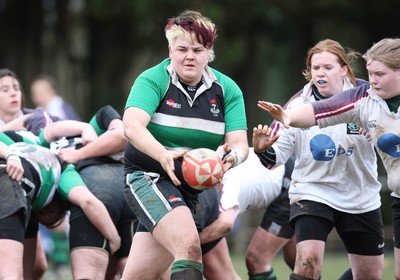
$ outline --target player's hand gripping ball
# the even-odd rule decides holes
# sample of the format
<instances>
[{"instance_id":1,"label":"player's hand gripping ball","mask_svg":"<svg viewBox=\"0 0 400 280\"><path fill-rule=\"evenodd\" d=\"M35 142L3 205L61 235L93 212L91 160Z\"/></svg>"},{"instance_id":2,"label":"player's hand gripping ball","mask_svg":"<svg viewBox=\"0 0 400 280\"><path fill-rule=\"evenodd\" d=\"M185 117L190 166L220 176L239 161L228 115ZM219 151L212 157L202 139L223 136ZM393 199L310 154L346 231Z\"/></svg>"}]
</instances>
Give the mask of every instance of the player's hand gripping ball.
<instances>
[{"instance_id":1,"label":"player's hand gripping ball","mask_svg":"<svg viewBox=\"0 0 400 280\"><path fill-rule=\"evenodd\" d=\"M185 154L182 164L182 171L183 177L188 184L192 187L198 190L203 190L212 188L221 183L224 171L223 163L217 152L210 149L204 148L198 148L192 150Z\"/></svg>"}]
</instances>

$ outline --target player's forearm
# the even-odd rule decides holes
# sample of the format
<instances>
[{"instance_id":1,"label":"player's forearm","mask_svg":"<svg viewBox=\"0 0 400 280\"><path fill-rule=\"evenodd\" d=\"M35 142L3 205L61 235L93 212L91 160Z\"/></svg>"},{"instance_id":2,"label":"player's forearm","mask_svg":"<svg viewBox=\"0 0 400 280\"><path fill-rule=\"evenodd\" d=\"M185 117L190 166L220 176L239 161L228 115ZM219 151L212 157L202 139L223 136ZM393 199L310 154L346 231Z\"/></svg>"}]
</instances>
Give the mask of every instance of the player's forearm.
<instances>
[{"instance_id":1,"label":"player's forearm","mask_svg":"<svg viewBox=\"0 0 400 280\"><path fill-rule=\"evenodd\" d=\"M313 108L311 104L306 104L286 111L287 114L289 115L290 121L289 125L293 127L300 127L304 128L313 126L317 124L315 117Z\"/></svg>"},{"instance_id":2,"label":"player's forearm","mask_svg":"<svg viewBox=\"0 0 400 280\"><path fill-rule=\"evenodd\" d=\"M120 152L124 150L127 140L124 135L122 129L117 129L111 130L106 132L100 136L94 141L89 143L78 150L80 155L80 159L87 159L91 158L111 155Z\"/></svg>"},{"instance_id":3,"label":"player's forearm","mask_svg":"<svg viewBox=\"0 0 400 280\"><path fill-rule=\"evenodd\" d=\"M45 140L49 142L54 141L60 138L65 136L65 137L81 135L84 130L87 129L93 129L90 125L90 124L83 122L71 120L65 120L61 121L55 122L51 124L44 129L44 136Z\"/></svg>"},{"instance_id":4,"label":"player's forearm","mask_svg":"<svg viewBox=\"0 0 400 280\"><path fill-rule=\"evenodd\" d=\"M2 131L3 132L12 130L15 131L23 130L25 128L24 126L24 122L27 118L31 116L33 114L29 113L31 114L26 114L19 117L11 121L4 124L4 125L0 127L0 131Z\"/></svg>"},{"instance_id":5,"label":"player's forearm","mask_svg":"<svg viewBox=\"0 0 400 280\"><path fill-rule=\"evenodd\" d=\"M222 222L217 219L217 220L213 222L213 223L206 227L199 233L201 245L202 244L208 243L223 237L227 235L230 231L231 230L233 225L231 224Z\"/></svg>"},{"instance_id":6,"label":"player's forearm","mask_svg":"<svg viewBox=\"0 0 400 280\"><path fill-rule=\"evenodd\" d=\"M108 240L114 240L119 238L118 232L104 204L96 198L96 200L91 200L81 206L82 209L88 218L92 223L104 236Z\"/></svg>"},{"instance_id":7,"label":"player's forearm","mask_svg":"<svg viewBox=\"0 0 400 280\"><path fill-rule=\"evenodd\" d=\"M166 149L161 143L157 141L151 133L145 127L140 124L132 122L131 124L124 126L125 135L131 144L139 150L154 159L159 161L159 156L165 153Z\"/></svg>"}]
</instances>

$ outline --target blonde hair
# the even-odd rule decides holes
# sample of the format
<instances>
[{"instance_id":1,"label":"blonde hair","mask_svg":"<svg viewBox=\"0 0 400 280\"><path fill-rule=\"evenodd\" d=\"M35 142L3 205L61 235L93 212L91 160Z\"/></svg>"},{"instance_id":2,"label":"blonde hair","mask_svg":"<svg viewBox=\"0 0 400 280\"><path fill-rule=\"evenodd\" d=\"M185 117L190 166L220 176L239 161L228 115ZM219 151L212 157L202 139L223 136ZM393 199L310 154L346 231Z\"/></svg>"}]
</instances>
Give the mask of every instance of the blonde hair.
<instances>
[{"instance_id":1,"label":"blonde hair","mask_svg":"<svg viewBox=\"0 0 400 280\"><path fill-rule=\"evenodd\" d=\"M379 61L383 63L390 68L396 70L400 69L400 39L396 38L385 38L376 43L369 49L367 51L363 56L366 61L370 60L374 60Z\"/></svg>"},{"instance_id":2,"label":"blonde hair","mask_svg":"<svg viewBox=\"0 0 400 280\"><path fill-rule=\"evenodd\" d=\"M173 45L178 37L183 34L189 39L196 38L200 44L202 44L208 51L208 61L210 62L215 59L215 55L213 47L217 36L215 24L208 18L203 16L199 12L188 10L186 10L178 16L174 18L170 18L164 30L170 48Z\"/></svg>"}]
</instances>

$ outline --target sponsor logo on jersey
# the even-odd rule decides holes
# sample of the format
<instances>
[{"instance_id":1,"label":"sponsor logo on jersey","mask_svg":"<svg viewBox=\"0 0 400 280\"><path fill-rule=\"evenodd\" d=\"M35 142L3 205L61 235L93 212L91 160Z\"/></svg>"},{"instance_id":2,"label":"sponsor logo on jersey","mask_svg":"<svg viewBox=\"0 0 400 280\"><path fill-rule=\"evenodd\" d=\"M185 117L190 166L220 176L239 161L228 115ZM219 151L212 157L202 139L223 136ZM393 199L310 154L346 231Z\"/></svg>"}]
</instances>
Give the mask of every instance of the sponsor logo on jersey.
<instances>
[{"instance_id":1,"label":"sponsor logo on jersey","mask_svg":"<svg viewBox=\"0 0 400 280\"><path fill-rule=\"evenodd\" d=\"M192 86L188 85L187 88L187 90L191 92L195 92L197 89L197 87L196 86Z\"/></svg>"},{"instance_id":2,"label":"sponsor logo on jersey","mask_svg":"<svg viewBox=\"0 0 400 280\"><path fill-rule=\"evenodd\" d=\"M327 135L323 134L318 134L310 139L310 150L314 159L318 161L328 161L333 160L336 156L340 156L342 155L347 156L351 156L354 151L354 147L342 147L341 145L337 145L332 138Z\"/></svg>"},{"instance_id":3,"label":"sponsor logo on jersey","mask_svg":"<svg viewBox=\"0 0 400 280\"><path fill-rule=\"evenodd\" d=\"M181 109L181 104L177 103L175 103L175 101L171 99L167 99L169 100L166 100L166 103L169 107L177 109Z\"/></svg>"},{"instance_id":4,"label":"sponsor logo on jersey","mask_svg":"<svg viewBox=\"0 0 400 280\"><path fill-rule=\"evenodd\" d=\"M377 124L377 120L369 120L367 126L369 128L376 128Z\"/></svg>"},{"instance_id":5,"label":"sponsor logo on jersey","mask_svg":"<svg viewBox=\"0 0 400 280\"><path fill-rule=\"evenodd\" d=\"M347 134L354 135L359 135L359 127L356 125L351 123L347 123Z\"/></svg>"},{"instance_id":6,"label":"sponsor logo on jersey","mask_svg":"<svg viewBox=\"0 0 400 280\"><path fill-rule=\"evenodd\" d=\"M183 200L179 197L178 197L171 195L168 200L170 203L179 202L180 202Z\"/></svg>"},{"instance_id":7,"label":"sponsor logo on jersey","mask_svg":"<svg viewBox=\"0 0 400 280\"><path fill-rule=\"evenodd\" d=\"M400 138L398 135L391 133L387 133L380 136L379 137L377 141L377 145L381 151L395 158L400 158Z\"/></svg>"}]
</instances>

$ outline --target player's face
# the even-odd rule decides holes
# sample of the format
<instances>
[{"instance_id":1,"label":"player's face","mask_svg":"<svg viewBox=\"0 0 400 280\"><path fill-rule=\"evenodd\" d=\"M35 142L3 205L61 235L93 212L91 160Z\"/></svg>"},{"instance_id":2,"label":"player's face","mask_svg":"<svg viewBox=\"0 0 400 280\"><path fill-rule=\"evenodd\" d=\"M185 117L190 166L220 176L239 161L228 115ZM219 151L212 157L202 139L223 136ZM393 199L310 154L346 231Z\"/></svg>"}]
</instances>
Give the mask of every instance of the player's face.
<instances>
[{"instance_id":1,"label":"player's face","mask_svg":"<svg viewBox=\"0 0 400 280\"><path fill-rule=\"evenodd\" d=\"M203 45L198 42L196 38L188 38L183 34L178 36L174 44L170 47L169 54L171 59L171 63L173 68L177 73L180 79L185 83L191 85L197 85L200 81L202 77L205 68L208 62L208 51Z\"/></svg>"},{"instance_id":2,"label":"player's face","mask_svg":"<svg viewBox=\"0 0 400 280\"><path fill-rule=\"evenodd\" d=\"M322 95L328 97L335 95L343 90L343 80L347 73L347 67L339 64L337 56L329 52L324 51L324 52L314 54L311 59L311 71L312 81Z\"/></svg>"},{"instance_id":3,"label":"player's face","mask_svg":"<svg viewBox=\"0 0 400 280\"><path fill-rule=\"evenodd\" d=\"M3 76L5 77L0 78L0 119L4 120L10 117L14 117L17 113L18 114L21 108L21 97L22 95L20 86L18 80L12 77L8 76Z\"/></svg>"},{"instance_id":4,"label":"player's face","mask_svg":"<svg viewBox=\"0 0 400 280\"><path fill-rule=\"evenodd\" d=\"M368 60L366 66L367 64L367 69L368 73L369 81L372 87L377 95L384 99L388 99L400 95L400 70L394 70L390 68L382 62L374 60Z\"/></svg>"},{"instance_id":5,"label":"player's face","mask_svg":"<svg viewBox=\"0 0 400 280\"><path fill-rule=\"evenodd\" d=\"M31 86L31 99L33 103L35 106L46 107L51 100L55 94L55 93L51 86L49 82L45 80L36 80Z\"/></svg>"}]
</instances>

